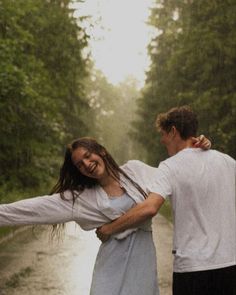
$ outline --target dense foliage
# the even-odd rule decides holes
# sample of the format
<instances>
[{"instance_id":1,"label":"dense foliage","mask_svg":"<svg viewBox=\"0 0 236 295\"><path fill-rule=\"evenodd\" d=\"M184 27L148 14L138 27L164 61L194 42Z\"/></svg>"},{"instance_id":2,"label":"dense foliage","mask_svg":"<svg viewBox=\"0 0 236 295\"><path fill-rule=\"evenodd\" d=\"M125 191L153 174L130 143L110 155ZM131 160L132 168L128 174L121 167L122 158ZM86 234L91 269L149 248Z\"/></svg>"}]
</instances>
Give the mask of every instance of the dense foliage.
<instances>
[{"instance_id":1,"label":"dense foliage","mask_svg":"<svg viewBox=\"0 0 236 295\"><path fill-rule=\"evenodd\" d=\"M14 189L18 191L25 188L34 189L49 181L51 176L58 176L58 164L61 160L64 145L72 139L84 135L94 136L107 147L114 157L121 164L129 159L136 158L146 161L146 155L130 134L130 122L136 120L134 137L146 148L149 163L154 165L166 156L164 149L160 146L155 128L156 114L177 105L189 104L198 112L200 121L200 133L204 133L212 139L214 147L236 157L235 145L236 137L235 123L236 117L236 53L235 49L236 37L235 0L218 1L188 0L156 0L150 18L150 23L156 30L156 36L149 45L151 64L138 106L138 120L135 104L139 95L135 81L131 79L117 86L111 85L99 71L95 71L89 58L84 51L88 46L88 38L81 19L75 19L68 0L0 0L0 163L0 199L3 193Z\"/></svg>"},{"instance_id":2,"label":"dense foliage","mask_svg":"<svg viewBox=\"0 0 236 295\"><path fill-rule=\"evenodd\" d=\"M141 143L148 149L148 162L155 164L167 156L159 143L155 128L155 120L157 113L165 111L172 107L185 104L191 105L198 114L200 123L199 133L203 133L212 139L213 147L236 157L236 90L236 29L236 5L235 0L227 0L223 1L217 0L208 1L198 0L156 0L151 12L150 23L156 30L156 36L149 45L149 53L151 60L151 67L147 74L146 84L139 102L139 111L140 119L136 123L136 135Z\"/></svg>"},{"instance_id":3,"label":"dense foliage","mask_svg":"<svg viewBox=\"0 0 236 295\"><path fill-rule=\"evenodd\" d=\"M69 7L69 1L57 0L0 0L0 132L0 179L1 191L15 188L36 187L40 184L47 182L57 166L58 155L62 152L62 147L68 140L86 134L88 130L83 117L89 107L84 97L84 80L87 75L87 59L83 54L83 50L87 45L88 38L78 20L73 17L73 12Z\"/></svg>"}]
</instances>

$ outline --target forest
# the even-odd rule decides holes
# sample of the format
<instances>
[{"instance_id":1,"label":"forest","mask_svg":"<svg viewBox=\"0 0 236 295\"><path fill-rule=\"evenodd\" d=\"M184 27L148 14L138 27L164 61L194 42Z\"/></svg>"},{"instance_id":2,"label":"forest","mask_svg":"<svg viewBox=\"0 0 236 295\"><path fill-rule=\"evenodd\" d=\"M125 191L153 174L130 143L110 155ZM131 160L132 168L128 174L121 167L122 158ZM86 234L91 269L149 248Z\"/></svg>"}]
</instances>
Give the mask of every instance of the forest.
<instances>
[{"instance_id":1,"label":"forest","mask_svg":"<svg viewBox=\"0 0 236 295\"><path fill-rule=\"evenodd\" d=\"M48 193L58 176L66 144L76 138L83 136L93 136L106 146L111 153L121 164L130 159L140 159L156 167L167 156L160 144L155 125L156 115L174 106L189 105L197 112L200 124L199 134L203 133L211 139L213 147L236 158L236 30L236 0L214 0L210 1L196 0L155 0L148 22L157 32L147 48L151 63L146 73L145 85L140 91L137 87L136 82L132 77L116 86L109 83L103 73L96 69L88 50L90 37L84 26L84 22L87 16L75 18L69 0L0 0L0 178L0 201L3 203L41 192Z\"/></svg>"},{"instance_id":2,"label":"forest","mask_svg":"<svg viewBox=\"0 0 236 295\"><path fill-rule=\"evenodd\" d=\"M148 151L148 162L154 164L165 158L166 156L156 137L156 131L153 127L157 113L165 111L172 107L183 105L189 105L197 112L200 125L199 132L204 134L212 140L213 148L229 154L235 158L236 154L236 52L236 20L235 16L236 10L236 0L221 1L217 0L208 1L198 0L181 0L175 1L169 0L167 1L156 1L149 22L157 30L157 34L150 44L148 49L151 60L151 66L147 74L145 86L138 104L138 111L140 118L135 124L136 128L136 138L143 143Z\"/></svg>"}]
</instances>

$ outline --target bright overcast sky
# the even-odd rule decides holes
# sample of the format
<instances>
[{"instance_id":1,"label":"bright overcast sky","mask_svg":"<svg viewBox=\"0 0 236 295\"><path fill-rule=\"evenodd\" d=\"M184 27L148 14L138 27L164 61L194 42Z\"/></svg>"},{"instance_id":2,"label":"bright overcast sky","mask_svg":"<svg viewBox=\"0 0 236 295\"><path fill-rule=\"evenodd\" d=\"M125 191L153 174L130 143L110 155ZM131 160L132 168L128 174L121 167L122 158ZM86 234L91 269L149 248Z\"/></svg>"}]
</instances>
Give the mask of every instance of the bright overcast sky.
<instances>
[{"instance_id":1,"label":"bright overcast sky","mask_svg":"<svg viewBox=\"0 0 236 295\"><path fill-rule=\"evenodd\" d=\"M89 33L92 37L90 43L91 53L95 63L96 67L102 71L111 83L116 84L120 82L130 75L134 76L138 80L142 87L145 77L145 71L148 67L147 46L151 37L151 28L146 24L149 14L149 10L152 0L86 0L82 3L77 4L78 9L77 13L79 16L84 15L91 15L96 22L96 25L90 29Z\"/></svg>"}]
</instances>

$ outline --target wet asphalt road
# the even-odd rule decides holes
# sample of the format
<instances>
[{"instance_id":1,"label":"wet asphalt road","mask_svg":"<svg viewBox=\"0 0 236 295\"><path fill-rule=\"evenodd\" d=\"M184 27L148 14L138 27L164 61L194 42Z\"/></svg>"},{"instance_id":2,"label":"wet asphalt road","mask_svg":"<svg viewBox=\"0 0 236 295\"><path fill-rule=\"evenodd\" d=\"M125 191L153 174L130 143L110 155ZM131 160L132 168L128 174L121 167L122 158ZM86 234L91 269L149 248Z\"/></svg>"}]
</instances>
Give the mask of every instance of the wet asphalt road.
<instances>
[{"instance_id":1,"label":"wet asphalt road","mask_svg":"<svg viewBox=\"0 0 236 295\"><path fill-rule=\"evenodd\" d=\"M94 233L90 232L84 232L72 223L67 228L63 241L50 241L48 230L37 229L32 232L32 229L17 234L15 238L9 242L3 244L0 248L0 295L77 295L85 295L89 294L89 288L91 281L92 271L95 258L100 243L96 238Z\"/></svg>"},{"instance_id":2,"label":"wet asphalt road","mask_svg":"<svg viewBox=\"0 0 236 295\"><path fill-rule=\"evenodd\" d=\"M65 235L62 241L50 241L49 237L50 235L48 230L42 230L42 228L30 229L19 233L11 240L0 245L0 295L89 295L89 288L91 281L94 262L100 243L97 239L94 232L84 232L72 222L67 227ZM159 280L161 295L171 295L171 274L172 270L171 247L171 227L162 216L154 218L153 234L158 256L158 264Z\"/></svg>"}]
</instances>

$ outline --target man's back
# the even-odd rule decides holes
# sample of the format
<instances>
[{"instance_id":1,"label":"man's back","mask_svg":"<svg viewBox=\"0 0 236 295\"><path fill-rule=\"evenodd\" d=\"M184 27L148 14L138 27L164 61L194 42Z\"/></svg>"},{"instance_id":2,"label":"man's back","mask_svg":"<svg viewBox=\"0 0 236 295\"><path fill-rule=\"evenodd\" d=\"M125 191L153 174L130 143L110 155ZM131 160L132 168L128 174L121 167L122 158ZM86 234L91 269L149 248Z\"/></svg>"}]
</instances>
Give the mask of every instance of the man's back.
<instances>
[{"instance_id":1,"label":"man's back","mask_svg":"<svg viewBox=\"0 0 236 295\"><path fill-rule=\"evenodd\" d=\"M174 266L174 271L178 272L195 271L220 268L236 264L236 230L235 175L235 161L227 155L218 152L213 150L209 151L203 151L200 149L184 149L172 157L161 163L159 167L162 176L160 180L163 186L162 191L155 191L170 196L173 210L174 222L174 239L173 252L175 257Z\"/></svg>"}]
</instances>

